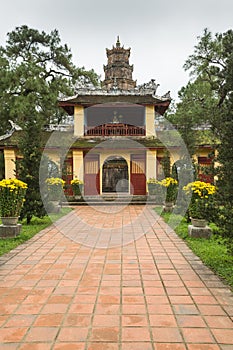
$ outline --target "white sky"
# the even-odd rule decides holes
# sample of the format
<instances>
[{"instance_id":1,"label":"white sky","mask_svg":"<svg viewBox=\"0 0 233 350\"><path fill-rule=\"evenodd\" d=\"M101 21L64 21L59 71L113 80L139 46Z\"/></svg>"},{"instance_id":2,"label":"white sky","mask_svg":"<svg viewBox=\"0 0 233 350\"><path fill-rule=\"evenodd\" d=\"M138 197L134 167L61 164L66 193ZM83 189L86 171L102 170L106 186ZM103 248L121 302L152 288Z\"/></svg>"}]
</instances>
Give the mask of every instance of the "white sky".
<instances>
[{"instance_id":1,"label":"white sky","mask_svg":"<svg viewBox=\"0 0 233 350\"><path fill-rule=\"evenodd\" d=\"M103 78L103 64L107 63L105 48L111 48L116 41L117 34L125 48L131 47L131 54L130 63L134 65L133 78L140 84L148 81L153 78L160 84L157 94L162 95L170 89L172 97L176 98L178 90L188 82L189 78L188 72L184 72L183 65L188 56L193 53L194 45L198 43L197 36L201 36L206 26L212 33L224 32L233 27L233 0L227 0L136 0L55 0L1 0L0 17L0 46L5 44L7 32L14 30L16 26L27 25L32 28L43 30L47 33L56 28L59 32L63 43L67 43L73 54L73 61L78 66L85 66L86 70L93 68Z\"/></svg>"}]
</instances>

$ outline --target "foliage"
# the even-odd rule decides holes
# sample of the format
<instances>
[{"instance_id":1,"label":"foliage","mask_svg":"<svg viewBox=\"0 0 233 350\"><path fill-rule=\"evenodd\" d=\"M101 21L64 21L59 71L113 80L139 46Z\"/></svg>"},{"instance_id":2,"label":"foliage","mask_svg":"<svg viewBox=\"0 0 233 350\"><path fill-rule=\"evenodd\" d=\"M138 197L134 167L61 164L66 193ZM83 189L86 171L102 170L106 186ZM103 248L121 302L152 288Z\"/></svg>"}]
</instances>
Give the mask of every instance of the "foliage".
<instances>
[{"instance_id":1,"label":"foliage","mask_svg":"<svg viewBox=\"0 0 233 350\"><path fill-rule=\"evenodd\" d=\"M61 123L64 115L62 111L57 105L58 98L62 95L74 95L75 85L78 81L79 83L92 82L97 85L98 77L93 71L87 71L83 68L78 68L73 64L71 51L66 44L62 46L58 31L54 30L47 34L23 25L8 33L5 47L0 47L0 81L1 85L0 100L0 106L1 124L2 132L5 133L9 118L22 127L23 131L19 143L19 152L22 158L17 165L17 176L28 184L28 190L26 196L26 201L21 214L21 218L26 217L28 223L34 215L41 217L46 214L40 195L40 187L44 185L43 179L39 180L39 173L41 157L42 154L41 149L42 131L46 125L52 122Z\"/></svg>"},{"instance_id":2,"label":"foliage","mask_svg":"<svg viewBox=\"0 0 233 350\"><path fill-rule=\"evenodd\" d=\"M47 187L48 191L48 194L49 200L53 201L57 201L60 200L61 196L63 192L63 188L65 184L65 181L60 178L49 178L47 179L46 180Z\"/></svg>"},{"instance_id":3,"label":"foliage","mask_svg":"<svg viewBox=\"0 0 233 350\"><path fill-rule=\"evenodd\" d=\"M209 220L209 215L211 214L212 202L211 200L213 195L216 193L216 188L214 185L200 181L195 181L190 183L183 187L184 192L185 191L186 195L188 195L192 194L191 203L190 201L189 209L189 213L192 218L203 219L210 221Z\"/></svg>"},{"instance_id":4,"label":"foliage","mask_svg":"<svg viewBox=\"0 0 233 350\"><path fill-rule=\"evenodd\" d=\"M22 208L27 188L27 184L19 180L15 179L3 179L0 183L0 215L3 217L18 217Z\"/></svg>"},{"instance_id":5,"label":"foliage","mask_svg":"<svg viewBox=\"0 0 233 350\"><path fill-rule=\"evenodd\" d=\"M162 169L163 167L163 172L165 177L170 177L171 175L171 163L170 156L168 151L166 151L164 156L161 161Z\"/></svg>"},{"instance_id":6,"label":"foliage","mask_svg":"<svg viewBox=\"0 0 233 350\"><path fill-rule=\"evenodd\" d=\"M16 165L17 173L17 177L28 184L28 190L26 194L25 201L20 217L21 219L26 217L28 224L33 216L43 217L46 213L43 204L40 193L40 188L44 183L44 179L39 180L39 173L41 157L42 153L41 136L41 121L38 117L36 124L33 119L29 119L25 124L24 129L24 134L21 138L19 142L19 150L23 157L17 160Z\"/></svg>"},{"instance_id":7,"label":"foliage","mask_svg":"<svg viewBox=\"0 0 233 350\"><path fill-rule=\"evenodd\" d=\"M71 184L74 195L81 195L83 183L83 181L76 178L72 180L71 179Z\"/></svg>"},{"instance_id":8,"label":"foliage","mask_svg":"<svg viewBox=\"0 0 233 350\"><path fill-rule=\"evenodd\" d=\"M199 37L199 42L195 47L194 52L187 60L184 67L187 70L191 70L191 75L195 77L204 76L210 87L211 91L214 95L217 102L212 110L210 121L213 132L219 139L217 162L222 165L216 169L218 192L216 198L218 202L218 210L215 217L216 222L223 235L228 238L233 252L233 245L232 241L233 235L233 217L232 213L233 203L233 183L232 179L233 169L233 145L232 141L233 133L233 30L229 30L224 33L216 33L214 37L211 32L205 29L202 37Z\"/></svg>"},{"instance_id":9,"label":"foliage","mask_svg":"<svg viewBox=\"0 0 233 350\"><path fill-rule=\"evenodd\" d=\"M70 50L66 44L62 46L58 31L55 29L48 34L43 31L39 32L38 30L29 28L25 25L15 28L15 30L7 34L7 41L5 47L0 47L0 66L1 70L0 79L1 85L0 102L0 109L4 130L5 131L6 123L9 118L18 124L23 127L28 118L34 118L35 113L40 115L46 125L52 122L61 123L64 116L63 112L57 105L57 100L60 95L73 95L76 82L92 82L97 85L98 77L93 71L87 71L83 68L77 68L72 62L72 55ZM33 108L34 113L30 113Z\"/></svg>"}]
</instances>

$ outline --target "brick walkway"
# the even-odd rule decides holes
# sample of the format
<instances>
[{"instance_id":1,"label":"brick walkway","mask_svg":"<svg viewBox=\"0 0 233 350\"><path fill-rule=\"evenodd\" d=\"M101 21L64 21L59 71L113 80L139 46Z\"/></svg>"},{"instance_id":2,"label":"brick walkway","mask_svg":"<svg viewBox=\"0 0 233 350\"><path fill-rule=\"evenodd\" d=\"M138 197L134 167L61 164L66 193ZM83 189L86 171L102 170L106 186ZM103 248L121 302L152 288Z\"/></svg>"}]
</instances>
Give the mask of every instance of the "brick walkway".
<instances>
[{"instance_id":1,"label":"brick walkway","mask_svg":"<svg viewBox=\"0 0 233 350\"><path fill-rule=\"evenodd\" d=\"M113 207L96 207L80 207L60 220L57 226L53 226L41 232L25 244L0 259L0 349L41 350L53 349L80 350L202 350L233 349L233 296L229 289L206 267L202 263L163 221L155 215L152 209L143 206Z\"/></svg>"}]
</instances>

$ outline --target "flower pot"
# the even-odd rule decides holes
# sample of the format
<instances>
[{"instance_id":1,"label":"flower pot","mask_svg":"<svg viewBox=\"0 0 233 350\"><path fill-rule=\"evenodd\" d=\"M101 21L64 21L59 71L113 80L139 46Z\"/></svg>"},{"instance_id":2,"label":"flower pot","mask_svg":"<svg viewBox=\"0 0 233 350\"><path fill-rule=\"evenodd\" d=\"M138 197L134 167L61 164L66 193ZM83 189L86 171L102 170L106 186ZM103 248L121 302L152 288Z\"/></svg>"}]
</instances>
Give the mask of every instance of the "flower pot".
<instances>
[{"instance_id":1,"label":"flower pot","mask_svg":"<svg viewBox=\"0 0 233 350\"><path fill-rule=\"evenodd\" d=\"M194 227L206 227L207 223L207 220L203 219L193 218L191 218L191 222Z\"/></svg>"},{"instance_id":2,"label":"flower pot","mask_svg":"<svg viewBox=\"0 0 233 350\"><path fill-rule=\"evenodd\" d=\"M1 217L2 223L3 225L8 226L12 226L17 225L18 219L18 217Z\"/></svg>"},{"instance_id":3,"label":"flower pot","mask_svg":"<svg viewBox=\"0 0 233 350\"><path fill-rule=\"evenodd\" d=\"M172 212L174 206L174 202L170 201L172 202L165 202L164 211L167 212Z\"/></svg>"}]
</instances>

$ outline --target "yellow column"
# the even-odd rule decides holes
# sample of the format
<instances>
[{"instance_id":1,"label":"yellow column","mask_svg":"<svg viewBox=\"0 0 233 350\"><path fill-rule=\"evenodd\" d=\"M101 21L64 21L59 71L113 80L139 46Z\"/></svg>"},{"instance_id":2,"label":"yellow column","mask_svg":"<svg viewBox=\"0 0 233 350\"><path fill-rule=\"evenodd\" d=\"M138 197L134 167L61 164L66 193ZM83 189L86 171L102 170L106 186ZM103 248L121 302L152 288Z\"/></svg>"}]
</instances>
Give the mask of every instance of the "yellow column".
<instances>
[{"instance_id":1,"label":"yellow column","mask_svg":"<svg viewBox=\"0 0 233 350\"><path fill-rule=\"evenodd\" d=\"M4 149L4 153L5 169L5 177L6 179L15 178L16 176L16 171L15 173L16 167L15 161L16 159L15 151L11 149Z\"/></svg>"},{"instance_id":2,"label":"yellow column","mask_svg":"<svg viewBox=\"0 0 233 350\"><path fill-rule=\"evenodd\" d=\"M155 180L157 176L156 172L156 168L157 152L156 150L150 151L151 150L147 150L146 159L146 180L149 180L151 178L155 178ZM148 188L147 186L147 190L148 192Z\"/></svg>"},{"instance_id":3,"label":"yellow column","mask_svg":"<svg viewBox=\"0 0 233 350\"><path fill-rule=\"evenodd\" d=\"M82 106L75 106L74 111L74 136L83 136L84 134L84 107Z\"/></svg>"},{"instance_id":4,"label":"yellow column","mask_svg":"<svg viewBox=\"0 0 233 350\"><path fill-rule=\"evenodd\" d=\"M82 181L83 181L83 175L84 177L83 170L83 152L78 150L73 150L73 177L74 179L77 178Z\"/></svg>"},{"instance_id":5,"label":"yellow column","mask_svg":"<svg viewBox=\"0 0 233 350\"><path fill-rule=\"evenodd\" d=\"M146 136L148 137L152 136L156 136L155 129L155 125L154 121L155 115L154 108L153 104L152 106L150 105L151 106L146 106Z\"/></svg>"}]
</instances>

